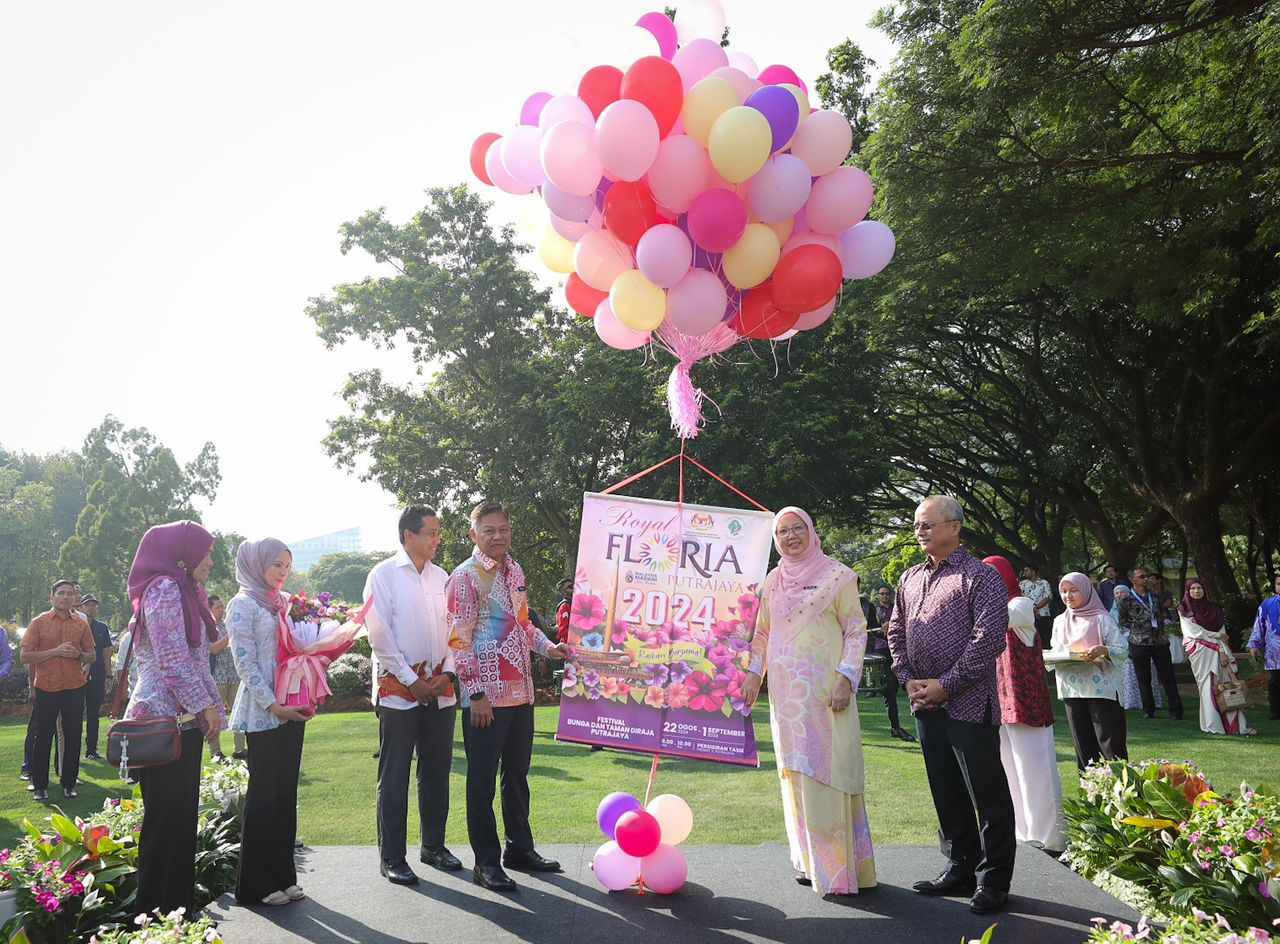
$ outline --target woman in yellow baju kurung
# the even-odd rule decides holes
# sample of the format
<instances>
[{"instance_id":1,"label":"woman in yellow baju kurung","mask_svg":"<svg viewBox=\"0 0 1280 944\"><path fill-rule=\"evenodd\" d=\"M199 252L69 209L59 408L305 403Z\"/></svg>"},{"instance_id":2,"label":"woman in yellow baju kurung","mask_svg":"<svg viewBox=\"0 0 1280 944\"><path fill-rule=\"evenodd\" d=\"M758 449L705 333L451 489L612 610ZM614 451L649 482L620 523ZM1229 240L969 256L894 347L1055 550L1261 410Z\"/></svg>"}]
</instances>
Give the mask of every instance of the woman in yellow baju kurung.
<instances>
[{"instance_id":1,"label":"woman in yellow baju kurung","mask_svg":"<svg viewBox=\"0 0 1280 944\"><path fill-rule=\"evenodd\" d=\"M784 820L797 881L811 885L818 894L845 895L876 886L874 858L864 799L864 771L859 720L854 696L860 678L866 639L866 619L859 600L857 574L821 552L821 543L809 516L799 508L787 507L774 518L774 539L782 559L766 579L758 616L746 691L748 703L754 702L766 672L769 679L770 720L782 789Z\"/></svg>"}]
</instances>

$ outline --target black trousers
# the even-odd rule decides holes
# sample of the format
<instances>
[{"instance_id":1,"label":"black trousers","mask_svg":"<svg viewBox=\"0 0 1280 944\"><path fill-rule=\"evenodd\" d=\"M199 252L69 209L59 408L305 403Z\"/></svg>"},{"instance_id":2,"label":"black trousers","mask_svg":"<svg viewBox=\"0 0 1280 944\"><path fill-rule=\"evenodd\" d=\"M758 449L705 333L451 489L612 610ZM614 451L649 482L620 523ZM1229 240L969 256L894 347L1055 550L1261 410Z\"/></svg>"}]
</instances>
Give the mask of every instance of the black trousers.
<instances>
[{"instance_id":1,"label":"black trousers","mask_svg":"<svg viewBox=\"0 0 1280 944\"><path fill-rule=\"evenodd\" d=\"M1119 700L1096 698L1064 698L1063 702L1076 753L1078 767L1082 772L1089 764L1101 759L1127 759L1127 723L1125 710ZM1151 697L1148 685L1147 698Z\"/></svg>"},{"instance_id":2,"label":"black trousers","mask_svg":"<svg viewBox=\"0 0 1280 944\"><path fill-rule=\"evenodd\" d=\"M892 729L898 729L900 725L900 717L897 696L902 685L890 666L886 670L886 678L884 686L880 689L879 693L885 702L888 717Z\"/></svg>"},{"instance_id":3,"label":"black trousers","mask_svg":"<svg viewBox=\"0 0 1280 944\"><path fill-rule=\"evenodd\" d=\"M377 822L380 857L390 865L405 859L407 836L408 782L415 750L417 754L417 794L422 846L436 848L443 846L449 807L449 785L457 707L440 708L433 702L427 706L418 705L407 709L379 707L379 752L377 786Z\"/></svg>"},{"instance_id":4,"label":"black trousers","mask_svg":"<svg viewBox=\"0 0 1280 944\"><path fill-rule=\"evenodd\" d=\"M270 894L298 884L293 850L296 835L298 782L305 730L305 722L287 722L272 730L247 733L249 780L242 823L241 847L235 894L237 900L244 903L258 903Z\"/></svg>"},{"instance_id":5,"label":"black trousers","mask_svg":"<svg viewBox=\"0 0 1280 944\"><path fill-rule=\"evenodd\" d=\"M105 693L105 679L94 680L90 679L83 689L85 701L84 724L84 741L86 754L98 753L99 721Z\"/></svg>"},{"instance_id":6,"label":"black trousers","mask_svg":"<svg viewBox=\"0 0 1280 944\"><path fill-rule=\"evenodd\" d=\"M493 807L496 778L501 771L501 804L507 847L518 853L530 853L535 850L529 822L530 794L527 778L531 760L534 725L533 705L526 704L493 709L493 722L486 728L474 728L470 722L470 709L463 709L463 732L467 763L466 799L468 832L476 866L499 865L501 850Z\"/></svg>"},{"instance_id":7,"label":"black trousers","mask_svg":"<svg viewBox=\"0 0 1280 944\"><path fill-rule=\"evenodd\" d=\"M916 724L932 796L939 819L940 850L948 860L948 873L962 877L975 876L982 886L1007 892L1011 884L1016 850L1015 813L1000 753L999 729L997 725L953 720L941 709L916 712Z\"/></svg>"},{"instance_id":8,"label":"black trousers","mask_svg":"<svg viewBox=\"0 0 1280 944\"><path fill-rule=\"evenodd\" d=\"M31 770L38 725L38 715L34 703L30 712L24 744L23 770Z\"/></svg>"},{"instance_id":9,"label":"black trousers","mask_svg":"<svg viewBox=\"0 0 1280 944\"><path fill-rule=\"evenodd\" d=\"M1046 616L1035 616L1034 623L1043 651L1051 648L1051 644L1053 625L1053 618L1051 614Z\"/></svg>"},{"instance_id":10,"label":"black trousers","mask_svg":"<svg viewBox=\"0 0 1280 944\"><path fill-rule=\"evenodd\" d=\"M1180 719L1183 715L1183 706L1174 675L1171 652L1167 643L1150 645L1144 644L1129 644L1129 657L1133 662L1139 685L1143 714L1154 715L1155 707L1151 684L1153 662L1159 682L1166 694L1167 704L1171 716Z\"/></svg>"},{"instance_id":11,"label":"black trousers","mask_svg":"<svg viewBox=\"0 0 1280 944\"><path fill-rule=\"evenodd\" d=\"M198 728L183 732L180 758L171 765L138 769L134 772L140 784L144 805L144 813L139 843L139 882L135 905L136 914L147 914L158 908L164 915L180 907L193 915L196 841L199 801L199 785L204 739Z\"/></svg>"},{"instance_id":12,"label":"black trousers","mask_svg":"<svg viewBox=\"0 0 1280 944\"><path fill-rule=\"evenodd\" d=\"M1280 669L1268 670L1269 717L1270 720L1280 719Z\"/></svg>"},{"instance_id":13,"label":"black trousers","mask_svg":"<svg viewBox=\"0 0 1280 944\"><path fill-rule=\"evenodd\" d=\"M31 782L37 790L48 790L50 754L59 719L61 718L64 750L60 773L60 784L66 789L73 789L78 777L81 742L82 717L84 709L84 696L82 687L58 692L48 692L37 689L34 712L36 716L36 730L31 769Z\"/></svg>"}]
</instances>

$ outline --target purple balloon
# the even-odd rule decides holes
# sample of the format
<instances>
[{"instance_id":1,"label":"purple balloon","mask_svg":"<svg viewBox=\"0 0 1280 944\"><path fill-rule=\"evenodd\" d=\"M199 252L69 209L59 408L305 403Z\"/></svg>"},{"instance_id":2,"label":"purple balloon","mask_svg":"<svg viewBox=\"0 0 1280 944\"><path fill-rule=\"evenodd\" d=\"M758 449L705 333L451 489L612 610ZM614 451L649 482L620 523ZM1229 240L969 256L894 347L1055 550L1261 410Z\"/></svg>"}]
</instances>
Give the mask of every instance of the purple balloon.
<instances>
[{"instance_id":1,"label":"purple balloon","mask_svg":"<svg viewBox=\"0 0 1280 944\"><path fill-rule=\"evenodd\" d=\"M709 252L701 247L694 245L692 267L715 272L721 271L722 266L722 254L717 252Z\"/></svg>"},{"instance_id":2,"label":"purple balloon","mask_svg":"<svg viewBox=\"0 0 1280 944\"><path fill-rule=\"evenodd\" d=\"M643 810L641 802L635 797L624 792L614 792L603 798L597 809L597 821L603 833L611 840L615 838L615 831L617 823L621 816L628 812Z\"/></svg>"},{"instance_id":3,"label":"purple balloon","mask_svg":"<svg viewBox=\"0 0 1280 944\"><path fill-rule=\"evenodd\" d=\"M658 44L660 56L667 60L671 60L677 51L678 45L677 30L672 20L663 13L657 12L650 12L642 16L635 25L651 33Z\"/></svg>"},{"instance_id":4,"label":"purple balloon","mask_svg":"<svg viewBox=\"0 0 1280 944\"><path fill-rule=\"evenodd\" d=\"M787 144L795 134L800 118L798 101L790 91L777 85L766 85L751 94L746 100L745 105L759 111L769 123L772 134L771 153L777 152Z\"/></svg>"},{"instance_id":5,"label":"purple balloon","mask_svg":"<svg viewBox=\"0 0 1280 944\"><path fill-rule=\"evenodd\" d=\"M691 206L688 215L690 237L696 245L708 251L721 253L733 247L741 237L747 225L747 209L734 191L713 187L697 197Z\"/></svg>"},{"instance_id":6,"label":"purple balloon","mask_svg":"<svg viewBox=\"0 0 1280 944\"><path fill-rule=\"evenodd\" d=\"M597 207L593 195L581 196L567 193L561 190L548 180L542 186L542 196L548 208L554 216L569 222L586 222Z\"/></svg>"},{"instance_id":7,"label":"purple balloon","mask_svg":"<svg viewBox=\"0 0 1280 944\"><path fill-rule=\"evenodd\" d=\"M529 96L525 101L521 109L520 124L536 126L542 111L547 102L551 100L552 94L545 92L536 92Z\"/></svg>"},{"instance_id":8,"label":"purple balloon","mask_svg":"<svg viewBox=\"0 0 1280 944\"><path fill-rule=\"evenodd\" d=\"M614 182L606 177L602 177L594 196L594 201L597 208L603 210L604 201L607 194L612 187Z\"/></svg>"}]
</instances>

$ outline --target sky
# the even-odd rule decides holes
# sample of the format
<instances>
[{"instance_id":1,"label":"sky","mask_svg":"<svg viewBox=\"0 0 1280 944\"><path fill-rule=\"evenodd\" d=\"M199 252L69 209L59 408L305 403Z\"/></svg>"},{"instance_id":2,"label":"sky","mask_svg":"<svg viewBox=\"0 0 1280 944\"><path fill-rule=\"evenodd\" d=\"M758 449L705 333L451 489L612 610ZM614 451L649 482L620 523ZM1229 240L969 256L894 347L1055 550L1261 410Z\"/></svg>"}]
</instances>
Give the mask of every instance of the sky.
<instances>
[{"instance_id":1,"label":"sky","mask_svg":"<svg viewBox=\"0 0 1280 944\"><path fill-rule=\"evenodd\" d=\"M422 207L424 188L468 182L494 200L497 222L517 221L517 200L475 182L468 168L469 145L481 131L505 132L517 123L520 105L532 91L572 91L586 67L656 54L656 44L632 23L657 6L614 0L436 2L400 0L186 3L129 1L0 4L0 352L0 446L37 453L79 448L86 433L110 413L129 426L145 426L185 463L209 440L217 446L223 483L203 519L217 529L296 540L359 525L368 550L389 546L396 515L393 495L336 467L322 447L329 420L346 412L339 392L349 372L377 365L397 380L413 378L409 353L351 342L327 352L304 312L309 299L380 270L368 257L339 253L338 225L380 206L398 223ZM758 62L789 64L812 86L828 49L849 36L884 67L893 47L866 24L881 2L725 0L732 45ZM70 360L76 370L54 370L52 362Z\"/></svg>"}]
</instances>

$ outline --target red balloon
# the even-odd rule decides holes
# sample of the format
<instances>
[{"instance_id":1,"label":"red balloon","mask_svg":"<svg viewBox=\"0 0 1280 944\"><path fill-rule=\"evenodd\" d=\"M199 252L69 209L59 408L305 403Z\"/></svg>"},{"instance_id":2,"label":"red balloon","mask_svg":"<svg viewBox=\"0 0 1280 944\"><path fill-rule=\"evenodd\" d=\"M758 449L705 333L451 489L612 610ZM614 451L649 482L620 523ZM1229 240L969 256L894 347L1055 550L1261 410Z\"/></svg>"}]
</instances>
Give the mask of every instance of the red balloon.
<instances>
[{"instance_id":1,"label":"red balloon","mask_svg":"<svg viewBox=\"0 0 1280 944\"><path fill-rule=\"evenodd\" d=\"M641 858L649 855L657 849L661 840L661 828L655 817L643 810L626 812L618 819L615 829L615 840L624 853Z\"/></svg>"},{"instance_id":2,"label":"red balloon","mask_svg":"<svg viewBox=\"0 0 1280 944\"><path fill-rule=\"evenodd\" d=\"M656 203L648 186L642 182L617 181L606 193L603 203L603 215L607 229L624 242L634 246L649 228L658 222L659 216Z\"/></svg>"},{"instance_id":3,"label":"red balloon","mask_svg":"<svg viewBox=\"0 0 1280 944\"><path fill-rule=\"evenodd\" d=\"M608 298L608 292L597 290L586 284L575 271L570 274L565 286L565 294L567 302L574 311L588 318L594 317L597 308L601 302Z\"/></svg>"},{"instance_id":4,"label":"red balloon","mask_svg":"<svg viewBox=\"0 0 1280 944\"><path fill-rule=\"evenodd\" d=\"M624 74L620 88L620 98L637 100L647 107L657 121L660 137L666 137L681 113L684 97L682 81L679 73L672 63L658 56L649 56L637 60Z\"/></svg>"},{"instance_id":5,"label":"red balloon","mask_svg":"<svg viewBox=\"0 0 1280 944\"><path fill-rule=\"evenodd\" d=\"M800 314L820 308L836 296L842 282L842 270L839 257L827 247L807 243L782 257L772 275L774 303L783 310Z\"/></svg>"},{"instance_id":6,"label":"red balloon","mask_svg":"<svg viewBox=\"0 0 1280 944\"><path fill-rule=\"evenodd\" d=\"M775 302L773 282L767 281L747 292L743 298L740 311L730 320L730 327L741 336L761 340L775 337L788 331L797 323L800 313L782 311Z\"/></svg>"},{"instance_id":7,"label":"red balloon","mask_svg":"<svg viewBox=\"0 0 1280 944\"><path fill-rule=\"evenodd\" d=\"M578 97L587 104L597 120L605 108L620 98L620 88L623 77L622 71L614 66L602 65L589 70L583 75L578 88Z\"/></svg>"},{"instance_id":8,"label":"red balloon","mask_svg":"<svg viewBox=\"0 0 1280 944\"><path fill-rule=\"evenodd\" d=\"M488 151L494 142L500 139L501 135L490 132L479 135L473 143L470 153L470 165L473 172L478 179L487 185L494 186L485 168L485 158Z\"/></svg>"}]
</instances>

